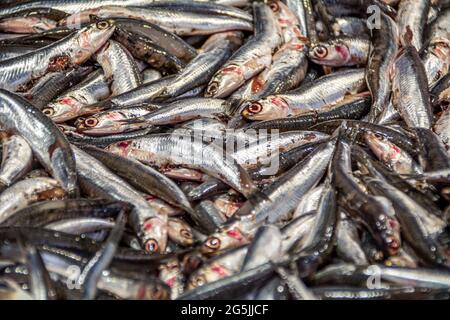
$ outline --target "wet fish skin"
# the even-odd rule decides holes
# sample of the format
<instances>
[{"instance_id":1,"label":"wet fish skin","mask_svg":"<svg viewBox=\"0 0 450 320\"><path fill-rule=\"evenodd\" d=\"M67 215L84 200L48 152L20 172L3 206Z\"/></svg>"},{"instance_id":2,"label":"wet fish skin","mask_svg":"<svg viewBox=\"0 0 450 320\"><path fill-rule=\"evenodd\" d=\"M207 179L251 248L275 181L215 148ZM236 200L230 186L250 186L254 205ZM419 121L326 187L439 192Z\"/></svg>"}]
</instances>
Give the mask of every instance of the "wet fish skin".
<instances>
[{"instance_id":1,"label":"wet fish skin","mask_svg":"<svg viewBox=\"0 0 450 320\"><path fill-rule=\"evenodd\" d=\"M108 146L107 150L114 153L128 157L129 156L148 164L159 167L171 164L181 165L206 172L220 179L248 197L258 190L251 180L247 172L228 155L224 159L222 150L211 144L207 145L202 141L194 138L193 145L186 147L185 141L192 140L192 136L164 134L155 134L148 137L124 141Z\"/></svg>"},{"instance_id":2,"label":"wet fish skin","mask_svg":"<svg viewBox=\"0 0 450 320\"><path fill-rule=\"evenodd\" d=\"M394 63L398 50L399 33L396 23L387 15L381 12L380 16L382 20L380 25L380 29L376 28L372 30L372 39L367 67L366 68L366 79L368 86L373 98L372 109L368 116L368 121L373 122L380 117L380 113L386 109L386 104L388 103L391 91L390 73Z\"/></svg>"},{"instance_id":3,"label":"wet fish skin","mask_svg":"<svg viewBox=\"0 0 450 320\"><path fill-rule=\"evenodd\" d=\"M367 184L370 190L376 194L384 196L391 200L395 210L402 227L402 233L418 254L429 262L438 265L447 266L448 262L441 247L434 238L437 232L442 232L442 228L446 226L445 222L434 216L429 214L426 209L421 207L405 194L387 183L380 180L369 180Z\"/></svg>"},{"instance_id":4,"label":"wet fish skin","mask_svg":"<svg viewBox=\"0 0 450 320\"><path fill-rule=\"evenodd\" d=\"M124 27L118 27L115 32L114 38L129 50L134 57L147 63L151 66L166 73L171 73L180 71L185 67L185 63L174 55L170 53L163 47L156 43L145 35L141 35L132 31L130 31ZM116 21L121 19L115 19L114 21Z\"/></svg>"},{"instance_id":5,"label":"wet fish skin","mask_svg":"<svg viewBox=\"0 0 450 320\"><path fill-rule=\"evenodd\" d=\"M27 226L42 227L63 220L67 220L79 218L85 218L110 219L116 217L121 210L129 210L132 208L126 203L118 201L83 199L62 199L58 200L54 200L40 201L18 211L11 217L5 220L2 224L4 226Z\"/></svg>"},{"instance_id":6,"label":"wet fish skin","mask_svg":"<svg viewBox=\"0 0 450 320\"><path fill-rule=\"evenodd\" d=\"M175 183L157 171L138 162L130 158L125 158L92 146L83 146L82 149L99 160L114 171L118 175L122 177L132 185L143 191L154 195L164 200L173 205L188 211L192 211L193 210L189 201L183 192Z\"/></svg>"},{"instance_id":7,"label":"wet fish skin","mask_svg":"<svg viewBox=\"0 0 450 320\"><path fill-rule=\"evenodd\" d=\"M0 112L1 118L0 122L4 130L10 131L21 136L27 141L34 153L46 170L48 170L53 176L60 183L62 188L67 191L70 196L75 196L78 192L77 181L75 169L75 162L72 150L67 140L53 122L40 111L25 100L16 94L0 89L0 97L1 105Z\"/></svg>"},{"instance_id":8,"label":"wet fish skin","mask_svg":"<svg viewBox=\"0 0 450 320\"><path fill-rule=\"evenodd\" d=\"M432 86L449 72L450 68L450 29L449 25L450 21L450 9L448 8L439 13L437 18L428 28L428 36L426 40L427 47L424 53L421 55L423 60L428 80L428 84Z\"/></svg>"},{"instance_id":9,"label":"wet fish skin","mask_svg":"<svg viewBox=\"0 0 450 320\"><path fill-rule=\"evenodd\" d=\"M360 119L370 111L371 100L370 96L359 96L358 95L348 98L347 98L333 107L328 111L306 114L293 117L261 121L252 123L248 128L257 130L262 129L267 129L278 130L282 132L294 130L306 130L319 123L328 121L332 119Z\"/></svg>"},{"instance_id":10,"label":"wet fish skin","mask_svg":"<svg viewBox=\"0 0 450 320\"><path fill-rule=\"evenodd\" d=\"M399 148L394 144L388 141L384 137L371 133L365 133L365 139L367 144L372 151L378 158L381 161L389 167L394 171L400 174L417 174L422 172L422 171L418 163L407 153Z\"/></svg>"},{"instance_id":11,"label":"wet fish skin","mask_svg":"<svg viewBox=\"0 0 450 320\"><path fill-rule=\"evenodd\" d=\"M30 101L33 105L41 110L55 98L62 93L80 82L94 70L90 67L80 67L69 71L52 73L48 74L39 80L37 84L24 95L26 99Z\"/></svg>"},{"instance_id":12,"label":"wet fish skin","mask_svg":"<svg viewBox=\"0 0 450 320\"><path fill-rule=\"evenodd\" d=\"M340 218L337 225L336 230L336 247L338 256L342 258L346 261L352 263L356 265L368 265L369 262L363 249L362 248L356 224L348 216L343 209L339 209L340 214Z\"/></svg>"},{"instance_id":13,"label":"wet fish skin","mask_svg":"<svg viewBox=\"0 0 450 320\"><path fill-rule=\"evenodd\" d=\"M2 137L2 162L0 172L0 189L4 189L8 187L23 176L31 169L33 158L32 150L26 140L17 135L12 135L10 136Z\"/></svg>"},{"instance_id":14,"label":"wet fish skin","mask_svg":"<svg viewBox=\"0 0 450 320\"><path fill-rule=\"evenodd\" d=\"M181 72L175 76L175 78L159 95L164 98L176 97L194 88L207 83L218 69L227 61L231 54L231 44L229 41L225 41L207 52L201 53L191 60Z\"/></svg>"},{"instance_id":15,"label":"wet fish skin","mask_svg":"<svg viewBox=\"0 0 450 320\"><path fill-rule=\"evenodd\" d=\"M197 55L196 49L191 46L178 36L165 30L154 24L146 23L140 20L118 18L112 19L116 26L116 32L122 30L128 33L147 38L148 39L160 47L181 60L181 61L188 62Z\"/></svg>"},{"instance_id":16,"label":"wet fish skin","mask_svg":"<svg viewBox=\"0 0 450 320\"><path fill-rule=\"evenodd\" d=\"M143 104L135 106L116 108L98 113L81 120L76 125L76 130L83 134L91 136L106 136L114 134L118 134L138 130L144 128L148 128L152 131L152 127L147 125L142 117L163 107L157 104Z\"/></svg>"},{"instance_id":17,"label":"wet fish skin","mask_svg":"<svg viewBox=\"0 0 450 320\"><path fill-rule=\"evenodd\" d=\"M178 35L208 35L214 33L224 31L235 30L252 31L252 22L234 17L228 17L222 14L212 13L207 14L200 12L195 12L195 6L191 8L187 8L183 11L175 11L168 7L148 6L144 8L134 7L109 6L105 5L98 8L85 10L74 14L60 21L60 25L74 25L89 22L91 14L102 19L117 18L132 18L156 24L165 29Z\"/></svg>"},{"instance_id":18,"label":"wet fish skin","mask_svg":"<svg viewBox=\"0 0 450 320\"><path fill-rule=\"evenodd\" d=\"M275 21L275 17L270 8L263 4L253 3L255 27L255 35L253 39L249 41L235 52L228 61L213 77L209 83L205 97L223 98L229 95L251 78L260 72L271 63L271 56L274 50L281 42L281 36Z\"/></svg>"},{"instance_id":19,"label":"wet fish skin","mask_svg":"<svg viewBox=\"0 0 450 320\"><path fill-rule=\"evenodd\" d=\"M112 79L112 83L111 87L112 95L117 95L131 90L141 85L142 81L141 75L136 62L127 49L120 44L110 39L107 44L96 53L96 60L101 66L107 79Z\"/></svg>"},{"instance_id":20,"label":"wet fish skin","mask_svg":"<svg viewBox=\"0 0 450 320\"><path fill-rule=\"evenodd\" d=\"M57 25L57 21L67 16L67 14L61 11L55 10L51 8L38 8L34 9L24 10L8 15L0 16L0 29L2 32L23 33L23 34L30 33L37 33L55 28Z\"/></svg>"},{"instance_id":21,"label":"wet fish skin","mask_svg":"<svg viewBox=\"0 0 450 320\"><path fill-rule=\"evenodd\" d=\"M226 100L210 98L187 98L175 101L164 107L149 113L132 121L141 121L144 123L151 125L159 125L180 123L199 118L224 118Z\"/></svg>"},{"instance_id":22,"label":"wet fish skin","mask_svg":"<svg viewBox=\"0 0 450 320\"><path fill-rule=\"evenodd\" d=\"M402 0L399 6L397 17L397 22L399 30L400 39L403 45L407 45L402 37L407 33L408 27L412 33L412 44L418 52L422 49L423 41L423 35L427 20L428 14L430 7L430 0L422 0L418 1L410 0Z\"/></svg>"},{"instance_id":23,"label":"wet fish skin","mask_svg":"<svg viewBox=\"0 0 450 320\"><path fill-rule=\"evenodd\" d=\"M399 224L394 214L394 210L390 202L384 198L376 198L365 193L356 182L351 171L351 147L348 142L341 140L335 153L332 166L335 179L334 182L339 194L339 203L352 214L360 216L362 221L366 224L370 232L380 246L390 255L394 255L400 249L401 243L399 231Z\"/></svg>"},{"instance_id":24,"label":"wet fish skin","mask_svg":"<svg viewBox=\"0 0 450 320\"><path fill-rule=\"evenodd\" d=\"M2 204L0 208L0 223L12 216L16 211L21 209L34 202L45 199L60 198L66 194L61 188L56 180L49 178L34 178L36 179L31 179L20 181L4 191L0 196L1 201Z\"/></svg>"},{"instance_id":25,"label":"wet fish skin","mask_svg":"<svg viewBox=\"0 0 450 320\"><path fill-rule=\"evenodd\" d=\"M0 87L12 91L16 91L24 88L30 81L41 77L51 70L62 70L73 65L79 65L83 63L108 40L114 31L115 27L106 21L101 21L94 24L90 25L50 45L21 56L0 62L1 83Z\"/></svg>"}]
</instances>

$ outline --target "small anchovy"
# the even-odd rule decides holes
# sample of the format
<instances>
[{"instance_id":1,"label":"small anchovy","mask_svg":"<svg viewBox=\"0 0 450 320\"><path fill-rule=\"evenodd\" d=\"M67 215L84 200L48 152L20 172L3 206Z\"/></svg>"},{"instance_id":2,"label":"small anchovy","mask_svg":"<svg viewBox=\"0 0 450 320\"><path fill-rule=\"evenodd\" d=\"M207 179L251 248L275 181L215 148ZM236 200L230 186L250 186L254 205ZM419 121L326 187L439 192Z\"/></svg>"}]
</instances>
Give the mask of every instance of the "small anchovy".
<instances>
[{"instance_id":1,"label":"small anchovy","mask_svg":"<svg viewBox=\"0 0 450 320\"><path fill-rule=\"evenodd\" d=\"M138 32L140 31L134 31L134 26L128 27L129 20L134 21L128 18L126 24L119 22L125 19L113 19L114 23L119 23L113 36L115 40L119 42L128 49L131 54L136 58L165 73L171 73L181 71L185 66L185 62L184 62L164 48L160 46L160 42L155 42L145 34L143 35ZM168 37L171 33L166 32Z\"/></svg>"},{"instance_id":2,"label":"small anchovy","mask_svg":"<svg viewBox=\"0 0 450 320\"><path fill-rule=\"evenodd\" d=\"M427 47L422 57L428 80L428 84L432 86L449 72L450 68L450 26L450 7L444 11L440 13L436 20L429 26L428 37L426 41Z\"/></svg>"},{"instance_id":3,"label":"small anchovy","mask_svg":"<svg viewBox=\"0 0 450 320\"><path fill-rule=\"evenodd\" d=\"M241 86L248 80L260 72L272 62L272 54L275 49L281 42L281 36L277 26L275 16L269 7L261 3L253 2L255 29L255 36L236 51L228 61L214 76L209 83L206 93L207 97L223 98L229 95Z\"/></svg>"},{"instance_id":4,"label":"small anchovy","mask_svg":"<svg viewBox=\"0 0 450 320\"><path fill-rule=\"evenodd\" d=\"M365 133L365 140L367 144L372 151L377 157L381 161L391 169L399 174L418 174L422 172L422 171L418 163L407 153L394 144L390 142L383 137L372 133Z\"/></svg>"},{"instance_id":5,"label":"small anchovy","mask_svg":"<svg viewBox=\"0 0 450 320\"><path fill-rule=\"evenodd\" d=\"M194 241L194 237L191 228L189 224L179 218L170 217L168 220L168 235L169 239L177 244L182 246L187 247L191 247Z\"/></svg>"},{"instance_id":6,"label":"small anchovy","mask_svg":"<svg viewBox=\"0 0 450 320\"><path fill-rule=\"evenodd\" d=\"M177 74L172 82L160 93L158 98L168 98L180 96L190 90L201 85L205 85L211 78L214 73L227 61L231 54L231 44L229 41L225 41L210 50L201 53L191 60L189 64L187 64L185 68Z\"/></svg>"},{"instance_id":7,"label":"small anchovy","mask_svg":"<svg viewBox=\"0 0 450 320\"><path fill-rule=\"evenodd\" d=\"M61 123L84 114L82 113L83 107L97 102L110 96L109 81L101 70L99 70L92 73L81 82L56 98L45 107L42 110L43 113L52 119L55 123Z\"/></svg>"},{"instance_id":8,"label":"small anchovy","mask_svg":"<svg viewBox=\"0 0 450 320\"><path fill-rule=\"evenodd\" d=\"M170 104L136 119L133 119L133 122L137 121L151 125L159 125L180 123L199 118L223 118L225 113L225 108L226 104L225 100L210 98L188 98L175 101Z\"/></svg>"},{"instance_id":9,"label":"small anchovy","mask_svg":"<svg viewBox=\"0 0 450 320\"><path fill-rule=\"evenodd\" d=\"M131 18L153 23L165 29L178 35L208 35L214 33L223 31L236 30L251 31L253 26L251 21L223 14L195 12L195 8L188 7L183 11L175 11L169 7L147 6L145 8L131 7L109 6L106 5L95 9L90 9L76 13L60 21L60 24L69 26L89 22L92 15L96 16L102 19L117 18Z\"/></svg>"},{"instance_id":10,"label":"small anchovy","mask_svg":"<svg viewBox=\"0 0 450 320\"><path fill-rule=\"evenodd\" d=\"M381 117L380 113L386 110L388 102L390 97L391 89L390 73L396 57L398 49L398 30L395 21L381 11L380 16L382 20L380 24L380 28L374 28L372 31L371 44L367 68L366 69L366 79L369 90L372 94L373 100L371 111L368 116L368 121L373 122Z\"/></svg>"},{"instance_id":11,"label":"small anchovy","mask_svg":"<svg viewBox=\"0 0 450 320\"><path fill-rule=\"evenodd\" d=\"M338 72L324 76L301 88L287 93L270 96L257 101L250 101L242 113L243 117L253 120L266 120L300 115L306 113L324 111L332 107L344 99L348 94L361 92L366 86L364 76L364 69L357 69Z\"/></svg>"},{"instance_id":12,"label":"small anchovy","mask_svg":"<svg viewBox=\"0 0 450 320\"><path fill-rule=\"evenodd\" d=\"M196 49L191 46L178 36L161 28L157 25L145 22L141 20L117 18L112 20L116 26L116 32L114 36L115 38L121 31L134 36L133 38L137 41L144 39L147 39L146 43L150 44L149 42L155 44L170 54L185 62L188 62L194 58L197 54Z\"/></svg>"},{"instance_id":13,"label":"small anchovy","mask_svg":"<svg viewBox=\"0 0 450 320\"><path fill-rule=\"evenodd\" d=\"M362 66L366 65L368 59L370 42L368 39L351 37L336 37L324 42L318 42L310 49L309 54L310 59L317 64L336 67L347 66Z\"/></svg>"},{"instance_id":14,"label":"small anchovy","mask_svg":"<svg viewBox=\"0 0 450 320\"><path fill-rule=\"evenodd\" d=\"M256 122L252 123L248 128L258 130L263 129L278 130L282 132L294 130L306 130L317 124L334 119L354 119L358 120L363 118L370 110L371 102L371 97L358 94L357 95L351 96L338 103L329 111L310 113L293 117Z\"/></svg>"},{"instance_id":15,"label":"small anchovy","mask_svg":"<svg viewBox=\"0 0 450 320\"><path fill-rule=\"evenodd\" d=\"M104 136L138 130L149 126L142 120L140 121L137 120L163 107L161 105L153 104L145 104L141 105L127 107L116 108L95 114L84 119L79 120L76 125L76 130L83 134L91 136ZM130 123L126 121L130 119Z\"/></svg>"},{"instance_id":16,"label":"small anchovy","mask_svg":"<svg viewBox=\"0 0 450 320\"><path fill-rule=\"evenodd\" d=\"M340 215L339 220L337 225L336 236L336 247L338 256L342 258L345 261L352 263L356 265L360 265L364 266L370 264L363 249L361 244L361 240L358 234L358 230L356 224L343 209L339 209Z\"/></svg>"},{"instance_id":17,"label":"small anchovy","mask_svg":"<svg viewBox=\"0 0 450 320\"><path fill-rule=\"evenodd\" d=\"M414 127L431 128L432 120L432 115L430 99L428 88L428 84L424 67L416 49L411 45L403 48L395 62L393 70L393 79L392 83L393 97L393 103L406 123L410 127Z\"/></svg>"},{"instance_id":18,"label":"small anchovy","mask_svg":"<svg viewBox=\"0 0 450 320\"><path fill-rule=\"evenodd\" d=\"M0 69L1 79L0 88L15 91L26 91L26 87L30 82L43 76L48 72L61 70L84 63L107 41L114 31L114 26L106 21L100 21L66 37L61 40L42 48L14 58L0 62Z\"/></svg>"},{"instance_id":19,"label":"small anchovy","mask_svg":"<svg viewBox=\"0 0 450 320\"><path fill-rule=\"evenodd\" d=\"M124 141L108 146L107 150L120 155L132 157L151 165L160 167L172 164L177 165L186 166L192 169L198 169L223 181L243 194L248 197L258 190L251 180L247 172L239 165L235 161L230 155L223 155L223 150L212 144L208 145L200 139L192 139L193 137L184 135L160 134L155 134L147 137ZM186 146L186 141L192 142L192 146Z\"/></svg>"},{"instance_id":20,"label":"small anchovy","mask_svg":"<svg viewBox=\"0 0 450 320\"><path fill-rule=\"evenodd\" d=\"M141 85L142 81L141 75L137 65L134 59L128 51L120 44L110 39L96 54L96 60L101 66L107 79L112 79L111 90L113 96L129 91Z\"/></svg>"}]
</instances>

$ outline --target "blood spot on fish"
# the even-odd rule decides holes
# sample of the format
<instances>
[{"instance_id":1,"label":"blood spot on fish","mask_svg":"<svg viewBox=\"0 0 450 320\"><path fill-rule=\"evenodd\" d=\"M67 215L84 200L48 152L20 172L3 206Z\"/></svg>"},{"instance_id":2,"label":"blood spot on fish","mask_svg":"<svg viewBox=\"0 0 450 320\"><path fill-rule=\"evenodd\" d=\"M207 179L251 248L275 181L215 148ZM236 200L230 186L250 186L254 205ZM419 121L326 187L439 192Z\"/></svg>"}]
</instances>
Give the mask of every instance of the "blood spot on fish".
<instances>
[{"instance_id":1,"label":"blood spot on fish","mask_svg":"<svg viewBox=\"0 0 450 320\"><path fill-rule=\"evenodd\" d=\"M144 222L143 229L146 231L150 231L153 227L153 225L151 221L149 220L148 220Z\"/></svg>"},{"instance_id":2,"label":"blood spot on fish","mask_svg":"<svg viewBox=\"0 0 450 320\"><path fill-rule=\"evenodd\" d=\"M222 277L224 277L228 275L228 274L224 268L218 265L215 265L211 267L211 270L216 273Z\"/></svg>"},{"instance_id":3,"label":"blood spot on fish","mask_svg":"<svg viewBox=\"0 0 450 320\"><path fill-rule=\"evenodd\" d=\"M121 141L123 142L119 142L117 145L119 148L125 150L130 145L131 141Z\"/></svg>"},{"instance_id":4,"label":"blood spot on fish","mask_svg":"<svg viewBox=\"0 0 450 320\"><path fill-rule=\"evenodd\" d=\"M307 133L309 134L305 134L305 140L310 141L314 140L315 138L316 140L316 135L312 133Z\"/></svg>"},{"instance_id":5,"label":"blood spot on fish","mask_svg":"<svg viewBox=\"0 0 450 320\"><path fill-rule=\"evenodd\" d=\"M232 229L226 232L226 234L232 238L237 239L235 240L241 241L243 239L243 235L242 234L239 230L235 229Z\"/></svg>"},{"instance_id":6,"label":"blood spot on fish","mask_svg":"<svg viewBox=\"0 0 450 320\"><path fill-rule=\"evenodd\" d=\"M173 277L168 279L166 282L167 285L172 288L175 282L176 278L175 276Z\"/></svg>"},{"instance_id":7,"label":"blood spot on fish","mask_svg":"<svg viewBox=\"0 0 450 320\"><path fill-rule=\"evenodd\" d=\"M51 72L56 72L61 71L67 68L70 64L70 57L66 55L62 55L54 57L50 60L48 67L48 71Z\"/></svg>"},{"instance_id":8,"label":"blood spot on fish","mask_svg":"<svg viewBox=\"0 0 450 320\"><path fill-rule=\"evenodd\" d=\"M223 73L234 73L241 74L242 72L240 67L236 66L229 66L223 69L222 70Z\"/></svg>"}]
</instances>

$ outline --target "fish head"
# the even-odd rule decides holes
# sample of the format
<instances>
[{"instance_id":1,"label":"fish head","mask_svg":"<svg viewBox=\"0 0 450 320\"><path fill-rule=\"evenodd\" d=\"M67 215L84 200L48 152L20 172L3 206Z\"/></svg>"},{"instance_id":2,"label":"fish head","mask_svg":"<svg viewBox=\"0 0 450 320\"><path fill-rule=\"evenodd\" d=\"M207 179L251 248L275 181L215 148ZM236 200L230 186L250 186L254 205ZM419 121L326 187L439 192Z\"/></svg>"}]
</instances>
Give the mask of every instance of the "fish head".
<instances>
[{"instance_id":1,"label":"fish head","mask_svg":"<svg viewBox=\"0 0 450 320\"><path fill-rule=\"evenodd\" d=\"M245 235L242 232L237 225L233 224L226 227L211 235L205 240L200 249L203 254L214 254L220 251L224 250L238 247L248 243L249 241Z\"/></svg>"},{"instance_id":2,"label":"fish head","mask_svg":"<svg viewBox=\"0 0 450 320\"><path fill-rule=\"evenodd\" d=\"M364 139L367 144L376 157L385 163L389 161L390 151L391 147L390 145L383 136L375 133L369 132L368 132L364 134Z\"/></svg>"},{"instance_id":3,"label":"fish head","mask_svg":"<svg viewBox=\"0 0 450 320\"><path fill-rule=\"evenodd\" d=\"M209 83L205 93L205 97L221 98L226 97L232 93L243 84L245 80L241 67L235 65L231 65L224 68L217 73L216 74Z\"/></svg>"},{"instance_id":4,"label":"fish head","mask_svg":"<svg viewBox=\"0 0 450 320\"><path fill-rule=\"evenodd\" d=\"M86 27L80 30L77 39L76 37L77 46L75 46L76 49L71 54L74 64L81 64L85 62L107 42L112 35L115 29L115 25L111 21L105 20L101 20Z\"/></svg>"},{"instance_id":5,"label":"fish head","mask_svg":"<svg viewBox=\"0 0 450 320\"><path fill-rule=\"evenodd\" d=\"M247 103L242 112L242 116L247 119L252 120L270 120L274 119L285 118L290 115L290 109L288 103L282 98L278 96L270 96L265 98L258 101L251 101Z\"/></svg>"},{"instance_id":6,"label":"fish head","mask_svg":"<svg viewBox=\"0 0 450 320\"><path fill-rule=\"evenodd\" d=\"M226 277L231 276L233 272L223 265L217 262L212 263L204 266L199 270L190 276L188 283L188 289L191 290L200 287L209 283L217 281Z\"/></svg>"},{"instance_id":7,"label":"fish head","mask_svg":"<svg viewBox=\"0 0 450 320\"><path fill-rule=\"evenodd\" d=\"M141 230L143 234L143 243L145 251L149 253L162 253L165 251L167 244L167 233L168 233L166 220L165 221L159 217L151 217L144 222Z\"/></svg>"},{"instance_id":8,"label":"fish head","mask_svg":"<svg viewBox=\"0 0 450 320\"><path fill-rule=\"evenodd\" d=\"M55 101L46 106L42 111L46 115L52 119L55 123L61 123L78 117L78 112L82 106L82 105L77 98L70 96L66 96Z\"/></svg>"},{"instance_id":9,"label":"fish head","mask_svg":"<svg viewBox=\"0 0 450 320\"><path fill-rule=\"evenodd\" d=\"M346 64L349 60L351 56L350 53L349 48L345 45L341 43L331 44L325 43L321 43L316 45L309 50L309 56L312 61L319 64L323 64L331 66L341 66Z\"/></svg>"},{"instance_id":10,"label":"fish head","mask_svg":"<svg viewBox=\"0 0 450 320\"><path fill-rule=\"evenodd\" d=\"M127 157L132 148L132 141L130 140L125 140L123 141L117 142L110 145L105 148L106 151L119 155Z\"/></svg>"},{"instance_id":11,"label":"fish head","mask_svg":"<svg viewBox=\"0 0 450 320\"><path fill-rule=\"evenodd\" d=\"M175 242L180 244L183 246L188 247L192 245L193 243L194 238L190 226L185 222L179 219L169 219L168 225L169 229L169 237L173 239Z\"/></svg>"},{"instance_id":12,"label":"fish head","mask_svg":"<svg viewBox=\"0 0 450 320\"><path fill-rule=\"evenodd\" d=\"M126 120L124 115L119 111L110 111L101 113L88 117L81 121L77 125L77 131L81 132L81 133L93 136L102 136L112 134L117 134L125 132L143 127L144 123L140 125L137 123L128 123L121 120Z\"/></svg>"},{"instance_id":13,"label":"fish head","mask_svg":"<svg viewBox=\"0 0 450 320\"><path fill-rule=\"evenodd\" d=\"M140 300L170 300L170 287L158 281L154 281L150 279L151 280L145 281L139 281L139 286L137 286L134 295L133 299Z\"/></svg>"},{"instance_id":14,"label":"fish head","mask_svg":"<svg viewBox=\"0 0 450 320\"><path fill-rule=\"evenodd\" d=\"M372 225L376 226L377 240L382 246L385 252L390 256L396 255L401 248L400 225L395 216L395 212L391 202L387 198L376 196L377 201L365 204L369 207L368 210L374 214L371 215L375 220Z\"/></svg>"}]
</instances>

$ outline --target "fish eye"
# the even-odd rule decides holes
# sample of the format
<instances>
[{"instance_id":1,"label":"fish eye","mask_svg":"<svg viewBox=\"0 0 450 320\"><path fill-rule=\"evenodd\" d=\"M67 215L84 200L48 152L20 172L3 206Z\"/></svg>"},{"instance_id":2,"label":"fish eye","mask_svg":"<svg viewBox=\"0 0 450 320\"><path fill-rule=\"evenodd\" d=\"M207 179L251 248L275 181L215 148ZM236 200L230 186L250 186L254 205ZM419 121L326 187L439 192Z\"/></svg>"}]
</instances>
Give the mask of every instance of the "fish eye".
<instances>
[{"instance_id":1,"label":"fish eye","mask_svg":"<svg viewBox=\"0 0 450 320\"><path fill-rule=\"evenodd\" d=\"M51 116L55 114L55 110L53 108L47 107L49 108L45 108L41 111L47 116Z\"/></svg>"},{"instance_id":2,"label":"fish eye","mask_svg":"<svg viewBox=\"0 0 450 320\"><path fill-rule=\"evenodd\" d=\"M221 240L215 237L212 237L208 239L205 244L208 248L215 250L219 249L221 244Z\"/></svg>"},{"instance_id":3,"label":"fish eye","mask_svg":"<svg viewBox=\"0 0 450 320\"><path fill-rule=\"evenodd\" d=\"M261 112L263 108L261 104L254 102L256 103L251 103L247 108L247 109L249 112L254 114L259 113Z\"/></svg>"},{"instance_id":4,"label":"fish eye","mask_svg":"<svg viewBox=\"0 0 450 320\"><path fill-rule=\"evenodd\" d=\"M328 55L328 51L326 47L319 45L313 49L314 53L315 56L319 58L324 58Z\"/></svg>"},{"instance_id":5,"label":"fish eye","mask_svg":"<svg viewBox=\"0 0 450 320\"><path fill-rule=\"evenodd\" d=\"M200 276L196 276L193 280L193 283L196 287L205 285L206 283L206 278L202 275L198 275Z\"/></svg>"},{"instance_id":6,"label":"fish eye","mask_svg":"<svg viewBox=\"0 0 450 320\"><path fill-rule=\"evenodd\" d=\"M184 238L188 239L192 239L192 235L189 231L185 229L181 229L180 232L181 236Z\"/></svg>"},{"instance_id":7,"label":"fish eye","mask_svg":"<svg viewBox=\"0 0 450 320\"><path fill-rule=\"evenodd\" d=\"M384 138L381 134L377 133L374 133L374 137L378 139L383 140Z\"/></svg>"},{"instance_id":8,"label":"fish eye","mask_svg":"<svg viewBox=\"0 0 450 320\"><path fill-rule=\"evenodd\" d=\"M146 242L145 247L146 251L152 253L154 253L158 251L159 249L158 242L154 239L150 239Z\"/></svg>"},{"instance_id":9,"label":"fish eye","mask_svg":"<svg viewBox=\"0 0 450 320\"><path fill-rule=\"evenodd\" d=\"M110 27L110 23L106 21L100 21L96 23L96 27L101 30L108 29L106 28Z\"/></svg>"},{"instance_id":10,"label":"fish eye","mask_svg":"<svg viewBox=\"0 0 450 320\"><path fill-rule=\"evenodd\" d=\"M217 93L219 86L217 82L215 81L210 83L207 89L207 95L211 96Z\"/></svg>"},{"instance_id":11,"label":"fish eye","mask_svg":"<svg viewBox=\"0 0 450 320\"><path fill-rule=\"evenodd\" d=\"M84 122L84 124L88 127L93 127L97 125L98 123L98 119L94 117L89 117L91 118L87 118Z\"/></svg>"},{"instance_id":12,"label":"fish eye","mask_svg":"<svg viewBox=\"0 0 450 320\"><path fill-rule=\"evenodd\" d=\"M274 12L278 12L280 9L279 5L275 2L273 2L269 4L270 9Z\"/></svg>"}]
</instances>

